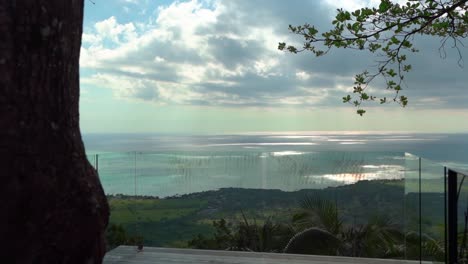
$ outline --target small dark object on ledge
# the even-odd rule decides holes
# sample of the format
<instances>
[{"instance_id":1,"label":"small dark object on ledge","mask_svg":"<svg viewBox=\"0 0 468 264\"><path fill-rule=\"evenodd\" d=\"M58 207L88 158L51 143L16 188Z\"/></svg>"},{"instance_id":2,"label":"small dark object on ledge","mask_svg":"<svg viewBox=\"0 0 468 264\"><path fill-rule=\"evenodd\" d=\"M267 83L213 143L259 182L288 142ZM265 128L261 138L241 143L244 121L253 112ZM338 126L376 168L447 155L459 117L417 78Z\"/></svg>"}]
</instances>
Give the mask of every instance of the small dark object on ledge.
<instances>
[{"instance_id":1,"label":"small dark object on ledge","mask_svg":"<svg viewBox=\"0 0 468 264\"><path fill-rule=\"evenodd\" d=\"M139 244L137 247L137 251L139 252L143 251L143 244Z\"/></svg>"}]
</instances>

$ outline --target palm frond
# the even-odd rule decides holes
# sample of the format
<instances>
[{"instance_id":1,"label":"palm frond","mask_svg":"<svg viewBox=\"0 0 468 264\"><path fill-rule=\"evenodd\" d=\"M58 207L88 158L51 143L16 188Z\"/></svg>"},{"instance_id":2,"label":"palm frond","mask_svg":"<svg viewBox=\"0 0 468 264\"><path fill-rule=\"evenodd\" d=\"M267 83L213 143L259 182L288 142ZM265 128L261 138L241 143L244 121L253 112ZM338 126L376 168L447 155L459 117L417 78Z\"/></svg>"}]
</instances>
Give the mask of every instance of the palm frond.
<instances>
[{"instance_id":1,"label":"palm frond","mask_svg":"<svg viewBox=\"0 0 468 264\"><path fill-rule=\"evenodd\" d=\"M298 215L297 220L303 224L308 224L309 228L311 226L318 225L322 227L332 234L338 234L342 227L342 221L339 217L338 210L336 204L319 196L305 196L299 203L302 210L302 214ZM318 223L314 223L314 221L318 221Z\"/></svg>"},{"instance_id":2,"label":"palm frond","mask_svg":"<svg viewBox=\"0 0 468 264\"><path fill-rule=\"evenodd\" d=\"M293 236L288 243L284 250L284 253L303 254L328 255L336 255L340 246L340 240L336 236L325 230L317 228L309 228Z\"/></svg>"}]
</instances>

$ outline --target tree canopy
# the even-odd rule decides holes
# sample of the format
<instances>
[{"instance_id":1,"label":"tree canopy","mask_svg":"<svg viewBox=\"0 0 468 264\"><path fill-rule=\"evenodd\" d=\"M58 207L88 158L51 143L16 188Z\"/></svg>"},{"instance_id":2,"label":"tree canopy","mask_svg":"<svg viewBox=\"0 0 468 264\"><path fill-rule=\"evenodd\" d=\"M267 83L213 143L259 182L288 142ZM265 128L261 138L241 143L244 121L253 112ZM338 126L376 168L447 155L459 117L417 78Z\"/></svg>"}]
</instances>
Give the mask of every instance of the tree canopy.
<instances>
[{"instance_id":1,"label":"tree canopy","mask_svg":"<svg viewBox=\"0 0 468 264\"><path fill-rule=\"evenodd\" d=\"M445 58L445 48L447 43L451 43L451 47L458 51L459 59L458 63L461 67L462 57L459 47L463 45L461 39L467 37L468 33L468 0L409 0L403 5L390 0L381 0L378 7L366 7L351 12L341 9L337 9L337 15L332 22L333 28L328 31L321 33L314 25L306 24L298 26L289 25L289 29L292 33L302 36L304 40L303 47L279 43L278 50L284 50L294 53L309 51L318 57L325 55L333 48L338 48L364 50L377 55L378 59L375 69L363 71L355 75L352 93L343 97L343 102L353 104L357 109L357 113L362 116L366 112L362 107L362 103L370 101L377 101L381 104L395 102L404 107L408 104L408 98L402 94L406 73L412 70L411 64L407 62L407 55L419 51L414 45L414 36L419 35L427 35L441 38L440 55ZM387 90L393 91L393 96L389 98L377 96L368 92L370 85L378 77L383 78Z\"/></svg>"}]
</instances>

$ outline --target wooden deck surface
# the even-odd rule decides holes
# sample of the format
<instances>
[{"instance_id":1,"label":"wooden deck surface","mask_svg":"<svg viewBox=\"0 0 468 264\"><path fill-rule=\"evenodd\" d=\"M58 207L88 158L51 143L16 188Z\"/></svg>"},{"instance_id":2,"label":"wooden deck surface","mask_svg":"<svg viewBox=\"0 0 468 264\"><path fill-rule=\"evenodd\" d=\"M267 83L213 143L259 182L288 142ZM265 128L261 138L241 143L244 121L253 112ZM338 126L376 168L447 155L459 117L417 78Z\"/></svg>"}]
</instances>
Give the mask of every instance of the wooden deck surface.
<instances>
[{"instance_id":1,"label":"wooden deck surface","mask_svg":"<svg viewBox=\"0 0 468 264\"><path fill-rule=\"evenodd\" d=\"M354 263L375 264L379 263L386 264L398 264L409 263L413 264L420 263L419 261L387 260L383 259L352 258L348 257L316 256L269 253L240 252L230 251L197 250L191 249L178 249L164 248L146 247L140 252L137 251L135 246L120 246L106 254L103 264L185 264L311 264L326 263L337 264ZM421 262L424 263L433 263L431 262Z\"/></svg>"}]
</instances>

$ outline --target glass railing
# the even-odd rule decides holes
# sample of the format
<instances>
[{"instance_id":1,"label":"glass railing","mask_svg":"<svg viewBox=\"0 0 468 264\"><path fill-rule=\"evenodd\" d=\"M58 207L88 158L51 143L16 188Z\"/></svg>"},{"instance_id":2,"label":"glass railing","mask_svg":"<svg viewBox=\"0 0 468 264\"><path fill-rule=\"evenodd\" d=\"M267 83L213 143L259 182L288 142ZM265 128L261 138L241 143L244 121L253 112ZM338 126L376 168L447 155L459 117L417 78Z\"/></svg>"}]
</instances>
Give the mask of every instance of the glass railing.
<instances>
[{"instance_id":1,"label":"glass railing","mask_svg":"<svg viewBox=\"0 0 468 264\"><path fill-rule=\"evenodd\" d=\"M445 239L446 221L445 210L446 210L445 187L445 183L446 179L444 173L444 168L442 165L426 159L420 158L420 190L419 194L420 204L420 233L421 255L421 260L432 261L445 261L446 256L445 255L446 237Z\"/></svg>"},{"instance_id":2,"label":"glass railing","mask_svg":"<svg viewBox=\"0 0 468 264\"><path fill-rule=\"evenodd\" d=\"M445 261L447 248L446 179L443 166L407 153L381 152L310 152L287 151L265 152L252 150L247 152L200 151L107 153L89 156L91 164L98 167L98 172L111 208L110 224L108 230L109 249L122 244L167 247L288 253L416 260ZM468 199L468 189L461 188L459 223L463 223ZM461 238L461 244L466 246L466 239ZM468 182L459 177L460 183Z\"/></svg>"}]
</instances>

